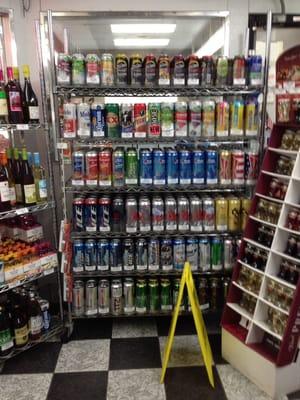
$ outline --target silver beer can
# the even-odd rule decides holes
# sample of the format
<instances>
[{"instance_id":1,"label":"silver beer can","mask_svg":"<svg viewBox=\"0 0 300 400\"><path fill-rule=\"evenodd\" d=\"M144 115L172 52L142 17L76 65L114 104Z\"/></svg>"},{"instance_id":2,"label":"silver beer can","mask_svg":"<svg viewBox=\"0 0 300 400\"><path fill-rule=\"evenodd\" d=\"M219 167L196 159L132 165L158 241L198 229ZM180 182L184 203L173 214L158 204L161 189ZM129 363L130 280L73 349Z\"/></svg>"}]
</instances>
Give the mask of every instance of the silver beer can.
<instances>
[{"instance_id":1,"label":"silver beer can","mask_svg":"<svg viewBox=\"0 0 300 400\"><path fill-rule=\"evenodd\" d=\"M188 130L188 119L187 110L188 110L187 106L187 102L181 101L175 103L175 136L179 137L183 137L187 136Z\"/></svg>"},{"instance_id":2,"label":"silver beer can","mask_svg":"<svg viewBox=\"0 0 300 400\"><path fill-rule=\"evenodd\" d=\"M137 232L138 222L138 212L137 201L135 197L130 196L126 198L125 206L126 220L126 232L130 233L134 233Z\"/></svg>"},{"instance_id":3,"label":"silver beer can","mask_svg":"<svg viewBox=\"0 0 300 400\"><path fill-rule=\"evenodd\" d=\"M134 283L132 278L125 278L124 285L123 283L124 303L124 313L127 314L131 314L135 312L135 308L134 289Z\"/></svg>"},{"instance_id":4,"label":"silver beer can","mask_svg":"<svg viewBox=\"0 0 300 400\"><path fill-rule=\"evenodd\" d=\"M178 230L181 231L186 231L190 229L190 207L189 200L188 198L184 196L180 196L178 199L177 203L178 211Z\"/></svg>"},{"instance_id":5,"label":"silver beer can","mask_svg":"<svg viewBox=\"0 0 300 400\"><path fill-rule=\"evenodd\" d=\"M204 198L203 201L203 231L206 232L210 232L215 230L215 203L213 199L211 198Z\"/></svg>"},{"instance_id":6,"label":"silver beer can","mask_svg":"<svg viewBox=\"0 0 300 400\"><path fill-rule=\"evenodd\" d=\"M191 231L196 232L202 232L203 230L203 209L202 200L197 196L191 196L190 201L190 227Z\"/></svg>"},{"instance_id":7,"label":"silver beer can","mask_svg":"<svg viewBox=\"0 0 300 400\"><path fill-rule=\"evenodd\" d=\"M210 240L207 238L200 238L199 241L199 261L200 271L204 272L210 270L211 268L211 264L210 260L211 256L210 245Z\"/></svg>"},{"instance_id":8,"label":"silver beer can","mask_svg":"<svg viewBox=\"0 0 300 400\"><path fill-rule=\"evenodd\" d=\"M91 118L90 105L84 102L83 102L77 105L77 133L78 137L90 137L91 135Z\"/></svg>"},{"instance_id":9,"label":"silver beer can","mask_svg":"<svg viewBox=\"0 0 300 400\"><path fill-rule=\"evenodd\" d=\"M121 280L117 279L112 281L111 286L111 311L113 315L118 315L122 314L123 309L122 300L122 287Z\"/></svg>"},{"instance_id":10,"label":"silver beer can","mask_svg":"<svg viewBox=\"0 0 300 400\"><path fill-rule=\"evenodd\" d=\"M186 238L186 262L187 260L190 264L191 268L192 271L196 271L198 269L199 263L199 242L198 238L191 237L187 237L189 238Z\"/></svg>"},{"instance_id":11,"label":"silver beer can","mask_svg":"<svg viewBox=\"0 0 300 400\"><path fill-rule=\"evenodd\" d=\"M110 294L109 281L105 279L103 279L99 281L98 286L98 312L103 315L108 314L110 310Z\"/></svg>"},{"instance_id":12,"label":"silver beer can","mask_svg":"<svg viewBox=\"0 0 300 400\"><path fill-rule=\"evenodd\" d=\"M168 231L173 231L177 230L177 204L176 199L172 196L167 196L165 199L165 229Z\"/></svg>"},{"instance_id":13,"label":"silver beer can","mask_svg":"<svg viewBox=\"0 0 300 400\"><path fill-rule=\"evenodd\" d=\"M121 137L124 138L132 138L133 136L133 125L134 127L133 118L133 105L124 103L120 105L120 117L121 133Z\"/></svg>"},{"instance_id":14,"label":"silver beer can","mask_svg":"<svg viewBox=\"0 0 300 400\"><path fill-rule=\"evenodd\" d=\"M86 315L96 315L98 311L97 298L97 285L95 280L88 280L85 287L86 291L86 306L85 311Z\"/></svg>"},{"instance_id":15,"label":"silver beer can","mask_svg":"<svg viewBox=\"0 0 300 400\"><path fill-rule=\"evenodd\" d=\"M159 270L160 264L160 242L158 238L150 238L148 242L148 267L149 271L155 271Z\"/></svg>"},{"instance_id":16,"label":"silver beer can","mask_svg":"<svg viewBox=\"0 0 300 400\"><path fill-rule=\"evenodd\" d=\"M72 304L73 308L73 312L75 316L80 316L84 314L85 305L84 294L84 285L83 281L79 280L75 280L73 286L73 299Z\"/></svg>"},{"instance_id":17,"label":"silver beer can","mask_svg":"<svg viewBox=\"0 0 300 400\"><path fill-rule=\"evenodd\" d=\"M224 270L230 271L231 269L232 271L234 261L233 258L233 246L232 239L225 239L224 242Z\"/></svg>"},{"instance_id":18,"label":"silver beer can","mask_svg":"<svg viewBox=\"0 0 300 400\"><path fill-rule=\"evenodd\" d=\"M202 124L201 111L201 101L195 100L189 102L189 122L188 126L189 136L196 137L202 136L201 135Z\"/></svg>"},{"instance_id":19,"label":"silver beer can","mask_svg":"<svg viewBox=\"0 0 300 400\"><path fill-rule=\"evenodd\" d=\"M163 231L164 229L164 221L165 217L164 208L164 203L163 199L159 196L155 196L152 200L152 230L155 231Z\"/></svg>"},{"instance_id":20,"label":"silver beer can","mask_svg":"<svg viewBox=\"0 0 300 400\"><path fill-rule=\"evenodd\" d=\"M128 238L124 240L123 245L123 263L124 271L133 271L135 267L135 248L134 241L131 239Z\"/></svg>"},{"instance_id":21,"label":"silver beer can","mask_svg":"<svg viewBox=\"0 0 300 400\"><path fill-rule=\"evenodd\" d=\"M151 229L151 205L150 198L146 196L143 196L139 198L138 205L139 226L139 230L142 232L149 232Z\"/></svg>"}]
</instances>

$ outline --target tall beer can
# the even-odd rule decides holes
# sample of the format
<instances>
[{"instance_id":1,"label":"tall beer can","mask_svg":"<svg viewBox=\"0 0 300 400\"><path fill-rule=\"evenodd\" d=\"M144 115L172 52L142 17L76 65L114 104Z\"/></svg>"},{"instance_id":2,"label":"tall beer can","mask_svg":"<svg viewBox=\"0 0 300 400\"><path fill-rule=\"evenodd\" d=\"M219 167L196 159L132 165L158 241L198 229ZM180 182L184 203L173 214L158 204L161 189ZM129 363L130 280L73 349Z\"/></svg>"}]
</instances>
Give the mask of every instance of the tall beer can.
<instances>
[{"instance_id":1,"label":"tall beer can","mask_svg":"<svg viewBox=\"0 0 300 400\"><path fill-rule=\"evenodd\" d=\"M98 228L100 232L110 232L111 228L111 198L107 196L103 196L98 199Z\"/></svg>"},{"instance_id":2,"label":"tall beer can","mask_svg":"<svg viewBox=\"0 0 300 400\"><path fill-rule=\"evenodd\" d=\"M198 270L199 262L199 243L198 238L194 238L192 237L186 239L186 261L190 263L191 268L192 272Z\"/></svg>"},{"instance_id":3,"label":"tall beer can","mask_svg":"<svg viewBox=\"0 0 300 400\"><path fill-rule=\"evenodd\" d=\"M114 70L113 55L108 53L105 53L101 55L101 68L100 72L101 78L101 85L104 86L113 86L114 82Z\"/></svg>"},{"instance_id":4,"label":"tall beer can","mask_svg":"<svg viewBox=\"0 0 300 400\"><path fill-rule=\"evenodd\" d=\"M186 258L185 250L186 245L185 243L185 239L183 238L177 237L179 238L174 238L173 243L173 261L174 269L177 270L183 270L184 265Z\"/></svg>"},{"instance_id":5,"label":"tall beer can","mask_svg":"<svg viewBox=\"0 0 300 400\"><path fill-rule=\"evenodd\" d=\"M231 271L233 267L233 248L232 239L225 239L224 242L224 270L229 271Z\"/></svg>"},{"instance_id":6,"label":"tall beer can","mask_svg":"<svg viewBox=\"0 0 300 400\"><path fill-rule=\"evenodd\" d=\"M231 123L230 130L230 135L233 136L242 136L244 133L244 104L243 100L237 99L231 103L230 110L230 119Z\"/></svg>"},{"instance_id":7,"label":"tall beer can","mask_svg":"<svg viewBox=\"0 0 300 400\"><path fill-rule=\"evenodd\" d=\"M112 157L111 150L107 148L103 148L99 153L98 159L99 171L99 185L102 186L111 186L112 182Z\"/></svg>"},{"instance_id":8,"label":"tall beer can","mask_svg":"<svg viewBox=\"0 0 300 400\"><path fill-rule=\"evenodd\" d=\"M97 246L97 270L100 271L108 271L109 269L109 252L110 250L109 245L109 241L105 239L102 239L98 241Z\"/></svg>"},{"instance_id":9,"label":"tall beer can","mask_svg":"<svg viewBox=\"0 0 300 400\"><path fill-rule=\"evenodd\" d=\"M77 125L76 109L76 105L74 103L68 102L63 105L63 137L66 138L75 138L77 133L76 127Z\"/></svg>"},{"instance_id":10,"label":"tall beer can","mask_svg":"<svg viewBox=\"0 0 300 400\"><path fill-rule=\"evenodd\" d=\"M124 301L124 313L127 314L131 314L135 312L135 308L134 289L134 283L132 278L125 278L123 285Z\"/></svg>"},{"instance_id":11,"label":"tall beer can","mask_svg":"<svg viewBox=\"0 0 300 400\"><path fill-rule=\"evenodd\" d=\"M174 197L172 196L167 196L165 199L165 229L168 231L172 231L177 230L177 203Z\"/></svg>"},{"instance_id":12,"label":"tall beer can","mask_svg":"<svg viewBox=\"0 0 300 400\"><path fill-rule=\"evenodd\" d=\"M120 117L121 137L124 138L132 138L133 136L133 105L124 103L122 105L121 103L120 113Z\"/></svg>"},{"instance_id":13,"label":"tall beer can","mask_svg":"<svg viewBox=\"0 0 300 400\"><path fill-rule=\"evenodd\" d=\"M232 197L228 199L228 230L232 232L236 232L240 230L241 224L241 203L240 199L235 197Z\"/></svg>"},{"instance_id":14,"label":"tall beer can","mask_svg":"<svg viewBox=\"0 0 300 400\"><path fill-rule=\"evenodd\" d=\"M112 232L124 232L125 230L125 214L124 201L122 197L115 197L113 200L112 204L111 221L111 228Z\"/></svg>"},{"instance_id":15,"label":"tall beer can","mask_svg":"<svg viewBox=\"0 0 300 400\"><path fill-rule=\"evenodd\" d=\"M202 232L203 228L203 215L202 200L197 196L191 196L190 201L190 227L191 231L196 232Z\"/></svg>"},{"instance_id":16,"label":"tall beer can","mask_svg":"<svg viewBox=\"0 0 300 400\"><path fill-rule=\"evenodd\" d=\"M111 272L121 272L122 270L123 263L122 250L122 244L120 239L112 239L110 243L110 268Z\"/></svg>"},{"instance_id":17,"label":"tall beer can","mask_svg":"<svg viewBox=\"0 0 300 400\"><path fill-rule=\"evenodd\" d=\"M193 101L189 101L189 116L188 121L189 119L188 126L189 136L193 137L197 137L201 136L202 121L201 114L201 102L197 100Z\"/></svg>"},{"instance_id":18,"label":"tall beer can","mask_svg":"<svg viewBox=\"0 0 300 400\"><path fill-rule=\"evenodd\" d=\"M136 243L136 267L137 271L143 271L147 270L148 266L148 248L146 240L142 238L139 238Z\"/></svg>"},{"instance_id":19,"label":"tall beer can","mask_svg":"<svg viewBox=\"0 0 300 400\"><path fill-rule=\"evenodd\" d=\"M122 287L121 280L117 279L112 281L111 286L111 311L113 315L118 315L122 314L123 309L122 298Z\"/></svg>"},{"instance_id":20,"label":"tall beer can","mask_svg":"<svg viewBox=\"0 0 300 400\"><path fill-rule=\"evenodd\" d=\"M166 152L166 176L167 184L169 185L178 184L179 163L177 150L173 149L167 149Z\"/></svg>"},{"instance_id":21,"label":"tall beer can","mask_svg":"<svg viewBox=\"0 0 300 400\"><path fill-rule=\"evenodd\" d=\"M137 201L135 197L131 196L126 198L125 206L126 222L126 232L131 233L133 233L137 232L138 222L138 210Z\"/></svg>"},{"instance_id":22,"label":"tall beer can","mask_svg":"<svg viewBox=\"0 0 300 400\"><path fill-rule=\"evenodd\" d=\"M73 286L72 306L74 315L79 316L84 314L85 306L84 289L84 285L83 281L79 280L75 280Z\"/></svg>"},{"instance_id":23,"label":"tall beer can","mask_svg":"<svg viewBox=\"0 0 300 400\"><path fill-rule=\"evenodd\" d=\"M228 228L228 203L227 199L223 198L217 198L215 201L215 205L216 213L215 211L216 217L216 223L215 223L217 232L218 231L226 231Z\"/></svg>"},{"instance_id":24,"label":"tall beer can","mask_svg":"<svg viewBox=\"0 0 300 400\"><path fill-rule=\"evenodd\" d=\"M78 137L90 137L91 135L91 117L90 108L89 104L85 103L86 102L81 102L81 103L77 105L77 133Z\"/></svg>"},{"instance_id":25,"label":"tall beer can","mask_svg":"<svg viewBox=\"0 0 300 400\"><path fill-rule=\"evenodd\" d=\"M160 103L149 103L148 106L148 136L151 137L159 137L161 133L161 112Z\"/></svg>"},{"instance_id":26,"label":"tall beer can","mask_svg":"<svg viewBox=\"0 0 300 400\"><path fill-rule=\"evenodd\" d=\"M110 138L119 138L120 136L119 105L116 103L107 103L105 107L105 111L106 119L105 117L106 125L106 136Z\"/></svg>"},{"instance_id":27,"label":"tall beer can","mask_svg":"<svg viewBox=\"0 0 300 400\"><path fill-rule=\"evenodd\" d=\"M104 137L105 133L105 105L101 103L98 103L94 102L91 106L91 133L92 137Z\"/></svg>"},{"instance_id":28,"label":"tall beer can","mask_svg":"<svg viewBox=\"0 0 300 400\"><path fill-rule=\"evenodd\" d=\"M201 150L193 150L192 155L192 183L195 184L204 184L205 180L205 152Z\"/></svg>"},{"instance_id":29,"label":"tall beer can","mask_svg":"<svg viewBox=\"0 0 300 400\"><path fill-rule=\"evenodd\" d=\"M133 271L135 266L135 247L134 243L132 239L127 238L127 239L124 240L123 245L123 265L124 271Z\"/></svg>"},{"instance_id":30,"label":"tall beer can","mask_svg":"<svg viewBox=\"0 0 300 400\"><path fill-rule=\"evenodd\" d=\"M229 103L226 101L220 101L216 103L216 135L217 137L221 137L228 136L229 134Z\"/></svg>"},{"instance_id":31,"label":"tall beer can","mask_svg":"<svg viewBox=\"0 0 300 400\"><path fill-rule=\"evenodd\" d=\"M140 138L145 138L146 136L147 131L146 110L146 104L142 103L138 103L134 104L134 136Z\"/></svg>"},{"instance_id":32,"label":"tall beer can","mask_svg":"<svg viewBox=\"0 0 300 400\"><path fill-rule=\"evenodd\" d=\"M204 272L210 270L211 266L211 262L210 261L211 257L210 244L210 240L207 238L200 238L199 241L199 265L200 271Z\"/></svg>"},{"instance_id":33,"label":"tall beer can","mask_svg":"<svg viewBox=\"0 0 300 400\"><path fill-rule=\"evenodd\" d=\"M178 230L183 231L189 230L190 228L190 207L189 200L187 197L183 196L179 196L178 199L177 203L178 215Z\"/></svg>"},{"instance_id":34,"label":"tall beer can","mask_svg":"<svg viewBox=\"0 0 300 400\"><path fill-rule=\"evenodd\" d=\"M215 230L215 204L213 199L209 198L204 198L203 201L203 228L204 232L210 232Z\"/></svg>"},{"instance_id":35,"label":"tall beer can","mask_svg":"<svg viewBox=\"0 0 300 400\"><path fill-rule=\"evenodd\" d=\"M162 103L161 104L161 136L166 137L173 137L174 135L174 103L166 102Z\"/></svg>"},{"instance_id":36,"label":"tall beer can","mask_svg":"<svg viewBox=\"0 0 300 400\"><path fill-rule=\"evenodd\" d=\"M221 185L226 185L231 184L232 167L231 164L231 152L227 150L221 150L219 154L219 181Z\"/></svg>"},{"instance_id":37,"label":"tall beer can","mask_svg":"<svg viewBox=\"0 0 300 400\"><path fill-rule=\"evenodd\" d=\"M221 238L215 237L211 239L211 254L212 270L218 271L222 270L223 266L223 253L223 243Z\"/></svg>"},{"instance_id":38,"label":"tall beer can","mask_svg":"<svg viewBox=\"0 0 300 400\"><path fill-rule=\"evenodd\" d=\"M202 136L205 137L213 137L215 133L215 102L211 100L208 100L203 102L202 107Z\"/></svg>"},{"instance_id":39,"label":"tall beer can","mask_svg":"<svg viewBox=\"0 0 300 400\"><path fill-rule=\"evenodd\" d=\"M164 229L164 221L165 217L164 210L164 202L162 198L158 196L154 196L152 200L152 227L153 231L163 231Z\"/></svg>"},{"instance_id":40,"label":"tall beer can","mask_svg":"<svg viewBox=\"0 0 300 400\"><path fill-rule=\"evenodd\" d=\"M97 298L97 285L95 280L88 280L86 283L85 289L86 295L86 306L85 311L86 315L96 315L98 311Z\"/></svg>"},{"instance_id":41,"label":"tall beer can","mask_svg":"<svg viewBox=\"0 0 300 400\"><path fill-rule=\"evenodd\" d=\"M98 286L98 313L104 315L109 313L110 309L110 294L109 281L105 279L103 279L99 281Z\"/></svg>"},{"instance_id":42,"label":"tall beer can","mask_svg":"<svg viewBox=\"0 0 300 400\"><path fill-rule=\"evenodd\" d=\"M172 239L168 238L163 238L165 239L161 239L161 266L163 271L168 271L173 269L173 246Z\"/></svg>"},{"instance_id":43,"label":"tall beer can","mask_svg":"<svg viewBox=\"0 0 300 400\"><path fill-rule=\"evenodd\" d=\"M176 102L175 105L175 136L180 137L182 137L187 136L188 128L187 107L187 103L185 102Z\"/></svg>"},{"instance_id":44,"label":"tall beer can","mask_svg":"<svg viewBox=\"0 0 300 400\"><path fill-rule=\"evenodd\" d=\"M151 238L148 242L148 267L149 271L155 271L159 270L160 264L160 242L158 238Z\"/></svg>"},{"instance_id":45,"label":"tall beer can","mask_svg":"<svg viewBox=\"0 0 300 400\"><path fill-rule=\"evenodd\" d=\"M125 183L131 185L137 185L138 183L138 158L136 149L132 148L128 148L125 154Z\"/></svg>"},{"instance_id":46,"label":"tall beer can","mask_svg":"<svg viewBox=\"0 0 300 400\"><path fill-rule=\"evenodd\" d=\"M247 221L250 213L251 201L251 199L247 198L242 198L241 203L241 230L244 231L246 226Z\"/></svg>"},{"instance_id":47,"label":"tall beer can","mask_svg":"<svg viewBox=\"0 0 300 400\"><path fill-rule=\"evenodd\" d=\"M118 147L113 151L112 156L112 176L113 186L116 187L124 186L125 184L125 162L124 149L120 147Z\"/></svg>"},{"instance_id":48,"label":"tall beer can","mask_svg":"<svg viewBox=\"0 0 300 400\"><path fill-rule=\"evenodd\" d=\"M151 229L151 203L149 197L145 196L141 196L143 197L140 197L138 202L139 228L140 232L149 232Z\"/></svg>"},{"instance_id":49,"label":"tall beer can","mask_svg":"<svg viewBox=\"0 0 300 400\"><path fill-rule=\"evenodd\" d=\"M241 150L233 150L232 153L232 183L238 185L243 185L245 181L244 177L245 169L245 156L243 151Z\"/></svg>"}]
</instances>

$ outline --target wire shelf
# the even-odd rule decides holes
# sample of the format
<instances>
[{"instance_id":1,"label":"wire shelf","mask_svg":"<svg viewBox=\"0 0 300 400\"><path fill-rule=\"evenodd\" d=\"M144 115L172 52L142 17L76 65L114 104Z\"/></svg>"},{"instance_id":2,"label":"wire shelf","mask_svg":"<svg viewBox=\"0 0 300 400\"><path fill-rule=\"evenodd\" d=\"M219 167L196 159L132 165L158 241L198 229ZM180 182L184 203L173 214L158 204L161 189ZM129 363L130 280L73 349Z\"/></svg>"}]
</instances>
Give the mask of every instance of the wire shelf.
<instances>
[{"instance_id":1,"label":"wire shelf","mask_svg":"<svg viewBox=\"0 0 300 400\"><path fill-rule=\"evenodd\" d=\"M115 272L107 271L93 271L73 272L73 278L115 278L119 277L124 278L129 277L140 278L147 277L152 278L156 276L165 277L181 277L183 270L176 270L164 271L160 269L155 271L136 271L138 270L128 271ZM232 271L224 269L220 271L214 271L210 270L206 271L192 271L193 276L218 277L230 276Z\"/></svg>"},{"instance_id":2,"label":"wire shelf","mask_svg":"<svg viewBox=\"0 0 300 400\"><path fill-rule=\"evenodd\" d=\"M35 124L13 124L7 123L9 124L0 124L0 131L3 130L23 131L29 131L30 133L35 132L41 131L41 130L45 131L48 129L48 125L46 124L39 123Z\"/></svg>"},{"instance_id":3,"label":"wire shelf","mask_svg":"<svg viewBox=\"0 0 300 400\"><path fill-rule=\"evenodd\" d=\"M34 206L22 207L18 207L18 208L3 212L0 212L0 220L2 220L12 218L20 215L42 211L48 209L54 208L55 206L55 202L53 201L49 201L51 202L45 202L40 204L32 205Z\"/></svg>"}]
</instances>

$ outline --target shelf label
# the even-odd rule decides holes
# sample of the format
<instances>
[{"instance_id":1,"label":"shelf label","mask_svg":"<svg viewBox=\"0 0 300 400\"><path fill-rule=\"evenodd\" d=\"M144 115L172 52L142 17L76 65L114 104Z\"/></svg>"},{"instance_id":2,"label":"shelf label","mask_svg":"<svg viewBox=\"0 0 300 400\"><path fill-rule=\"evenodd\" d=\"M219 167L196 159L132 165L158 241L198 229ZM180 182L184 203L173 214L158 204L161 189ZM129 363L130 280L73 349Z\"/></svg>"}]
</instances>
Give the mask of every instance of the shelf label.
<instances>
[{"instance_id":1,"label":"shelf label","mask_svg":"<svg viewBox=\"0 0 300 400\"><path fill-rule=\"evenodd\" d=\"M54 268L49 268L44 271L44 276L46 276L52 274L54 272Z\"/></svg>"},{"instance_id":2,"label":"shelf label","mask_svg":"<svg viewBox=\"0 0 300 400\"><path fill-rule=\"evenodd\" d=\"M29 130L29 125L27 124L17 124L16 127L17 130Z\"/></svg>"},{"instance_id":3,"label":"shelf label","mask_svg":"<svg viewBox=\"0 0 300 400\"><path fill-rule=\"evenodd\" d=\"M68 148L68 144L64 142L58 142L57 145L57 149L61 150L66 149Z\"/></svg>"},{"instance_id":4,"label":"shelf label","mask_svg":"<svg viewBox=\"0 0 300 400\"><path fill-rule=\"evenodd\" d=\"M25 214L29 212L28 208L24 207L25 208L16 209L15 211L17 215L20 215Z\"/></svg>"},{"instance_id":5,"label":"shelf label","mask_svg":"<svg viewBox=\"0 0 300 400\"><path fill-rule=\"evenodd\" d=\"M84 180L72 180L72 185L75 186L84 186Z\"/></svg>"}]
</instances>

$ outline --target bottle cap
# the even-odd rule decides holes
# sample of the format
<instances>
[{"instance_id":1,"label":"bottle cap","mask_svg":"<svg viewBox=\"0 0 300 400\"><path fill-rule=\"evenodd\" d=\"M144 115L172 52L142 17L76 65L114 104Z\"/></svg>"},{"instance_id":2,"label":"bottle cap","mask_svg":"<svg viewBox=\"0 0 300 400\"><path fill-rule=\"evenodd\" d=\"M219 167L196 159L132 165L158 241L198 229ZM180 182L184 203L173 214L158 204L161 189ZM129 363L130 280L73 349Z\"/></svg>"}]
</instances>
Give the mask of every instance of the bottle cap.
<instances>
[{"instance_id":1,"label":"bottle cap","mask_svg":"<svg viewBox=\"0 0 300 400\"><path fill-rule=\"evenodd\" d=\"M24 78L29 78L30 76L30 72L29 65L24 65L22 66Z\"/></svg>"},{"instance_id":2,"label":"bottle cap","mask_svg":"<svg viewBox=\"0 0 300 400\"><path fill-rule=\"evenodd\" d=\"M17 67L13 67L13 77L15 80L19 80L19 68Z\"/></svg>"},{"instance_id":3,"label":"bottle cap","mask_svg":"<svg viewBox=\"0 0 300 400\"><path fill-rule=\"evenodd\" d=\"M13 68L11 67L7 67L7 76L8 80L12 80L13 78Z\"/></svg>"},{"instance_id":4,"label":"bottle cap","mask_svg":"<svg viewBox=\"0 0 300 400\"><path fill-rule=\"evenodd\" d=\"M33 153L34 165L39 166L40 164L40 154L37 152L35 152Z\"/></svg>"}]
</instances>

